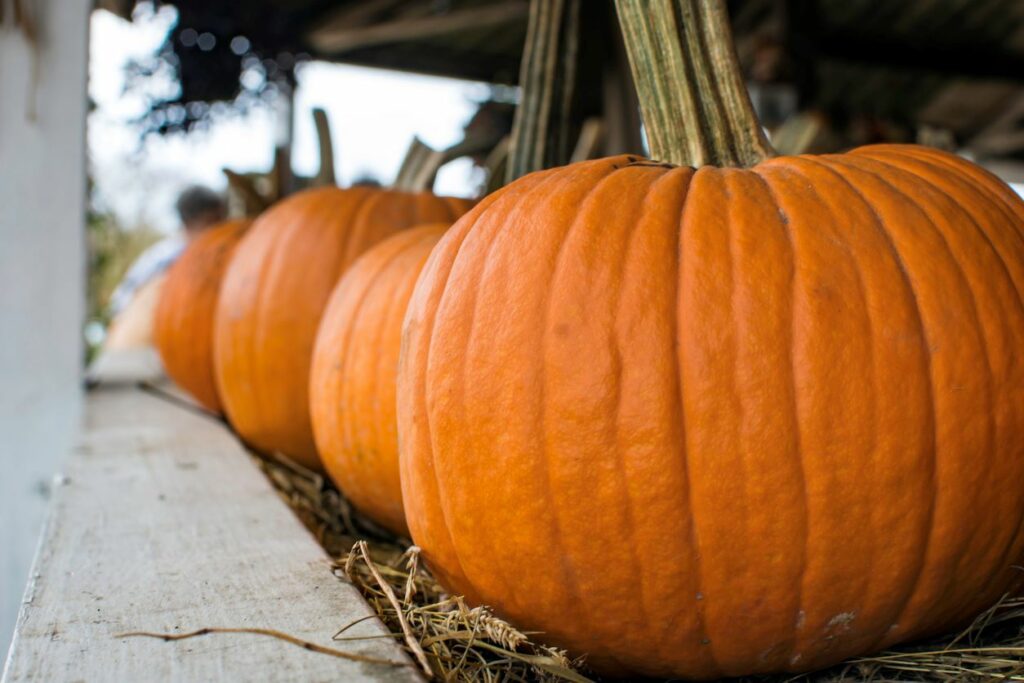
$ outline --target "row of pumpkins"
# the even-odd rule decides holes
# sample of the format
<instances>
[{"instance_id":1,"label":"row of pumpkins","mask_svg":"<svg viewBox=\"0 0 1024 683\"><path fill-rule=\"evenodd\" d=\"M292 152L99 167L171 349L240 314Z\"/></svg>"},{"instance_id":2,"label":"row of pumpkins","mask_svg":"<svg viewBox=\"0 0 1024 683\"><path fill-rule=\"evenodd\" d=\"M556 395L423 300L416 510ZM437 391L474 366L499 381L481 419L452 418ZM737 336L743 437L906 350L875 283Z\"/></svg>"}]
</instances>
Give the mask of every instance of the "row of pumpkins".
<instances>
[{"instance_id":1,"label":"row of pumpkins","mask_svg":"<svg viewBox=\"0 0 1024 683\"><path fill-rule=\"evenodd\" d=\"M252 222L227 224L195 240L168 276L155 330L169 374L211 410L222 410L244 441L326 471L356 506L398 534L410 533L443 586L586 658L597 672L702 678L812 669L961 625L1023 583L1024 527L1024 204L1003 182L959 157L918 146L878 145L826 156L777 157L762 137L728 42L724 2L617 0L634 66L653 161L627 155L526 174L476 203L419 193L363 188L309 190L285 199ZM679 32L660 35L682 17L707 34L672 51ZM683 54L708 73L693 80L700 98L685 100ZM698 122L677 107L696 103L708 110Z\"/></svg>"},{"instance_id":2,"label":"row of pumpkins","mask_svg":"<svg viewBox=\"0 0 1024 683\"><path fill-rule=\"evenodd\" d=\"M322 188L298 193L268 210L251 225L247 220L230 221L200 234L168 272L154 320L154 339L168 375L207 409L224 414L243 439L259 451L282 453L311 469L325 471L361 510L394 533L408 536L399 484L395 389L403 316L420 268L447 227L473 205L469 200L370 188Z\"/></svg>"},{"instance_id":3,"label":"row of pumpkins","mask_svg":"<svg viewBox=\"0 0 1024 683\"><path fill-rule=\"evenodd\" d=\"M471 208L466 200L361 188L308 190L281 201L253 222L231 221L196 238L167 276L154 331L168 374L210 410L223 411L246 442L324 470L361 510L398 535L412 532L443 584L547 634L609 672L711 675L808 668L960 623L1019 583L1024 503L1024 310L1014 282L1024 283L1024 205L998 180L949 154L917 148L875 147L826 161L776 158L740 180L719 169L665 168L622 156L531 174ZM907 265L888 267L865 241L875 220L940 243L898 249ZM807 251L796 258L761 232L787 224ZM862 253L861 275L851 268L845 249ZM814 618L819 627L799 643L801 627ZM723 638L713 660L708 641L716 630ZM899 206L898 193L917 193L910 207ZM400 442L411 451L400 478ZM956 238L958 220L978 226ZM699 610L716 596L719 613ZM802 467L789 454L796 448L806 453ZM734 257L722 238L735 233Z\"/></svg>"}]
</instances>

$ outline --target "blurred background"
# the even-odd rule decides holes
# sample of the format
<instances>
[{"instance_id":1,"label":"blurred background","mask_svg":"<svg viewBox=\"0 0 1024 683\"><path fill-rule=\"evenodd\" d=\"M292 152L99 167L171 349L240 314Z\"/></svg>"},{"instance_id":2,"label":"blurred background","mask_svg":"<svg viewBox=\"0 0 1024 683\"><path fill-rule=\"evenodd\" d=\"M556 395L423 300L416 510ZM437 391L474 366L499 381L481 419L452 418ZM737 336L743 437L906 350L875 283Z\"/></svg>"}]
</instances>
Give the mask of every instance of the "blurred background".
<instances>
[{"instance_id":1,"label":"blurred background","mask_svg":"<svg viewBox=\"0 0 1024 683\"><path fill-rule=\"evenodd\" d=\"M495 143L510 129L529 4L526 0L252 0L248 1L0 0L0 473L0 649L8 643L59 461L72 446L78 418L83 368L106 334L110 295L138 255L179 228L174 202L184 188L198 183L225 194L235 206L246 201L242 187L289 192L328 169L340 185L393 182L415 138L436 150L450 150L469 138ZM1020 190L1024 181L1024 2L1016 0L731 0L729 4L738 50L756 108L776 147L784 153L829 152L874 142L917 142L955 151L980 163ZM585 2L580 81L584 113L603 122L597 152L643 151L639 116L609 1ZM478 196L488 183L484 145L441 166L433 188L444 195ZM225 168L244 180L230 189ZM331 157L325 157L324 130L329 131ZM324 123L315 126L314 110L322 110Z\"/></svg>"}]
</instances>

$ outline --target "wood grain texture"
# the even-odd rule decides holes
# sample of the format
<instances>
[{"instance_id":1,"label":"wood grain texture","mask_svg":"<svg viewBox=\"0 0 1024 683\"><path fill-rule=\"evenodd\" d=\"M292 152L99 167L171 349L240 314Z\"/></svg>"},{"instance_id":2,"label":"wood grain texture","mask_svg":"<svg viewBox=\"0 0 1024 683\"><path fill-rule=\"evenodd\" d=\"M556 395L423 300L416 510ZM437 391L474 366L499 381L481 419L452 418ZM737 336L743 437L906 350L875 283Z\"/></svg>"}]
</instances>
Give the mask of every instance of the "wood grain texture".
<instances>
[{"instance_id":1,"label":"wood grain texture","mask_svg":"<svg viewBox=\"0 0 1024 683\"><path fill-rule=\"evenodd\" d=\"M401 650L387 638L333 643L330 637L340 628L372 613L356 589L332 576L327 555L280 500L237 442L219 423L131 386L102 387L88 395L83 433L62 478L24 602L3 681L151 680L400 681L421 680ZM398 668L339 660L259 635L213 635L172 643L141 638L114 638L124 631L184 632L205 627L271 628L320 644L377 658L408 663ZM379 621L368 618L345 635L384 635L385 629Z\"/></svg>"}]
</instances>

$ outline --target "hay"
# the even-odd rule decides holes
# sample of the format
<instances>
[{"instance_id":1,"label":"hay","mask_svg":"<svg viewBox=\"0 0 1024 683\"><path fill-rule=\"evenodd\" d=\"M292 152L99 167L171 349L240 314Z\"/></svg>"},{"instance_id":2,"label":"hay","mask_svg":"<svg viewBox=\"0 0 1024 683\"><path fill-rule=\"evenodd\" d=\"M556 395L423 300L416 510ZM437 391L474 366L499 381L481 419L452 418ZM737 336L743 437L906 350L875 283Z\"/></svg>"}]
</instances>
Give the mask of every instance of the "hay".
<instances>
[{"instance_id":1,"label":"hay","mask_svg":"<svg viewBox=\"0 0 1024 683\"><path fill-rule=\"evenodd\" d=\"M333 568L337 576L354 584L419 666L441 681L593 681L582 661L571 661L565 652L542 645L526 634L481 607L470 608L460 596L448 596L420 561L419 550L404 539L397 539L360 515L322 477L280 457L270 459L258 456L256 460L281 494L336 561ZM873 656L854 659L812 674L750 677L742 680L749 683L796 683L953 682L1024 681L1024 598L1006 598L977 618L971 626L955 636L885 651ZM333 637L337 641L347 640L348 624Z\"/></svg>"},{"instance_id":2,"label":"hay","mask_svg":"<svg viewBox=\"0 0 1024 683\"><path fill-rule=\"evenodd\" d=\"M280 456L269 458L259 456L255 459L283 497L331 555L339 559L334 564L335 575L354 584L426 675L445 681L572 681L583 683L591 680L581 673L579 663L570 661L564 652L535 643L528 636L482 607L469 608L460 596L448 596L419 560L419 550L404 539L399 540L357 513L348 502L320 476ZM345 634L353 624L348 624L335 634L334 641L350 640Z\"/></svg>"}]
</instances>

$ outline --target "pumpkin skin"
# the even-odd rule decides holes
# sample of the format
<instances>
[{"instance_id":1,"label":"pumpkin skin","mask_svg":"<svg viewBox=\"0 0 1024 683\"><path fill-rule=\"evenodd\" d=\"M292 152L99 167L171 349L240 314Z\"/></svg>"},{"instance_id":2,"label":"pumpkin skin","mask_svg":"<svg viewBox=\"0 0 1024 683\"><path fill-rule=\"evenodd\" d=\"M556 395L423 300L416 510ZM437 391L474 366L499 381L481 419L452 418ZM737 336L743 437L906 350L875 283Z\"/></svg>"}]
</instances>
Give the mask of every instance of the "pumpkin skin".
<instances>
[{"instance_id":1,"label":"pumpkin skin","mask_svg":"<svg viewBox=\"0 0 1024 683\"><path fill-rule=\"evenodd\" d=\"M263 452L280 452L311 469L321 469L310 424L308 391L311 356L321 314L339 277L368 248L402 229L432 221L453 221L471 206L467 200L436 197L428 193L412 193L359 187L350 189L322 188L300 192L282 201L258 217L238 247L225 274L215 322L215 370L225 412L242 439Z\"/></svg>"},{"instance_id":2,"label":"pumpkin skin","mask_svg":"<svg viewBox=\"0 0 1024 683\"><path fill-rule=\"evenodd\" d=\"M314 352L310 385L310 409L317 448L327 473L348 499L364 513L397 535L408 536L401 496L396 409L396 378L404 316L413 288L426 260L449 224L419 226L391 237L366 252L340 280L322 317Z\"/></svg>"},{"instance_id":3,"label":"pumpkin skin","mask_svg":"<svg viewBox=\"0 0 1024 683\"><path fill-rule=\"evenodd\" d=\"M222 411L216 385L213 366L213 324L222 277L236 246L250 224L250 220L231 220L209 229L194 238L175 263L168 270L154 320L154 341L168 376L207 409L215 413Z\"/></svg>"},{"instance_id":4,"label":"pumpkin skin","mask_svg":"<svg viewBox=\"0 0 1024 683\"><path fill-rule=\"evenodd\" d=\"M884 145L840 155L775 158L750 169L680 168L622 156L531 174L490 196L451 228L428 260L407 312L398 401L402 488L411 535L445 586L570 650L604 673L702 678L818 668L896 643L952 629L1020 586L1024 512L1024 204L1003 182L960 158L916 146Z\"/></svg>"}]
</instances>

